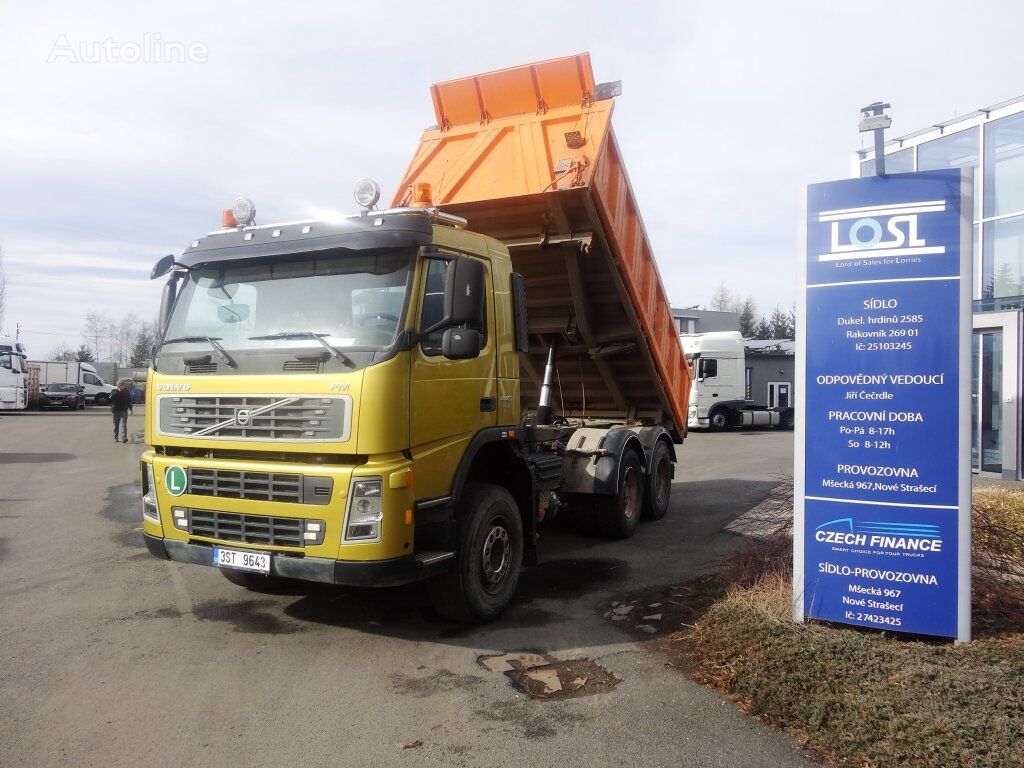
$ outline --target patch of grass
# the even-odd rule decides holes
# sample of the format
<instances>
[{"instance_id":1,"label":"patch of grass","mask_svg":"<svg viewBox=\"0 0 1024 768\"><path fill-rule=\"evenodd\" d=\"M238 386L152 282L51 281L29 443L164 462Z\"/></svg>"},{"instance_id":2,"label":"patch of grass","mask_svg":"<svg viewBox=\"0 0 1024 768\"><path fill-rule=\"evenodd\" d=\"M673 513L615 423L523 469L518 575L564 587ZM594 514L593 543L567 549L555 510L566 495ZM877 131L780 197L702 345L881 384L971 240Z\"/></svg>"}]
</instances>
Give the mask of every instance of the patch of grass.
<instances>
[{"instance_id":1,"label":"patch of grass","mask_svg":"<svg viewBox=\"0 0 1024 768\"><path fill-rule=\"evenodd\" d=\"M1024 581L1020 577L1024 549L1016 549L1024 526L1024 493L999 489L975 494L974 643L957 646L948 643L815 622L799 625L791 621L791 544L785 535L753 544L730 560L717 575L679 587L679 594L693 594L694 617L688 630L666 638L664 648L702 683L723 691L750 712L792 732L813 756L860 766L927 768L1024 766Z\"/></svg>"}]
</instances>

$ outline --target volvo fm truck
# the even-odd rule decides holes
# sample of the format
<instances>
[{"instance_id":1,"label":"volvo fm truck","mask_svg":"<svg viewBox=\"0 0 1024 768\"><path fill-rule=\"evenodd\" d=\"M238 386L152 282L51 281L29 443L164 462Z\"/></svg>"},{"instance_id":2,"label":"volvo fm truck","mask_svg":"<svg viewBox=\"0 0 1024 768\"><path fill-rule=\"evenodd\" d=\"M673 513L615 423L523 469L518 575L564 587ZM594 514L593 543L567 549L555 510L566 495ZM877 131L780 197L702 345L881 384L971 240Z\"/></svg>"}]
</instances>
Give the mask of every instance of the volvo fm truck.
<instances>
[{"instance_id":1,"label":"volvo fm truck","mask_svg":"<svg viewBox=\"0 0 1024 768\"><path fill-rule=\"evenodd\" d=\"M522 567L537 563L541 523L557 514L568 514L591 532L620 539L632 534L641 518L659 520L669 509L676 450L685 433L689 375L664 290L609 121L616 87L595 85L586 54L438 84L431 88L437 125L426 131L389 208L377 209L379 189L367 180L356 185L360 211L346 218L256 225L254 203L242 197L223 216L222 227L157 263L151 276L165 280L161 313L163 333L148 379L142 482L145 541L155 557L219 568L231 582L263 590L281 579L380 587L424 580L434 608L457 621L482 622L497 616L513 597Z\"/></svg>"}]
</instances>

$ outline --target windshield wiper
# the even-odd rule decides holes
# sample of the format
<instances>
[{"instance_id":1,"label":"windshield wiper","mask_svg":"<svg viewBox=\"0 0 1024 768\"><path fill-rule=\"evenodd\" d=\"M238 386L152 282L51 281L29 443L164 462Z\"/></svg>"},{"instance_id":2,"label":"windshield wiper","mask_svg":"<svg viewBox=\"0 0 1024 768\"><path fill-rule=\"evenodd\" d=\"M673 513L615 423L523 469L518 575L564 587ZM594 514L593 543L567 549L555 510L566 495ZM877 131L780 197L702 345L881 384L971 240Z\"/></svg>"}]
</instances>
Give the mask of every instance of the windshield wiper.
<instances>
[{"instance_id":1,"label":"windshield wiper","mask_svg":"<svg viewBox=\"0 0 1024 768\"><path fill-rule=\"evenodd\" d=\"M344 364L355 369L356 364L348 357L338 349L326 341L323 337L330 335L326 333L318 333L310 331L297 331L295 332L286 332L257 336L249 337L250 340L299 340L306 339L315 340L331 353L334 357Z\"/></svg>"},{"instance_id":2,"label":"windshield wiper","mask_svg":"<svg viewBox=\"0 0 1024 768\"><path fill-rule=\"evenodd\" d=\"M219 342L223 337L201 336L186 336L163 340L161 343L161 349L164 344L173 343L188 343L207 342L214 351L233 369L237 369L238 366L236 362Z\"/></svg>"}]
</instances>

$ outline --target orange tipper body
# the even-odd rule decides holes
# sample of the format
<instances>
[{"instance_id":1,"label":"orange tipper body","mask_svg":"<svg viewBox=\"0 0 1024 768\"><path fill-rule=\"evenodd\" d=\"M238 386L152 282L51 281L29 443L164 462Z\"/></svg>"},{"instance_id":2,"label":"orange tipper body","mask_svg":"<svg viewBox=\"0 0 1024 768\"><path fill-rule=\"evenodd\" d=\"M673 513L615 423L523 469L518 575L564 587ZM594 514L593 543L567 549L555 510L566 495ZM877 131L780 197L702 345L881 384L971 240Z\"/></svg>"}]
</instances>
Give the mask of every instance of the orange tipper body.
<instances>
[{"instance_id":1,"label":"orange tipper body","mask_svg":"<svg viewBox=\"0 0 1024 768\"><path fill-rule=\"evenodd\" d=\"M603 416L650 420L670 426L679 438L686 429L690 374L659 273L610 121L614 104L610 88L595 85L589 54L579 54L431 85L436 125L426 130L393 199L393 206L412 204L418 185L429 184L435 206L468 219L470 229L496 238L509 248L515 270L526 278L530 333L534 338L559 340L561 403L564 416ZM533 402L541 386L545 349L533 346L530 353L520 353L523 403Z\"/></svg>"}]
</instances>

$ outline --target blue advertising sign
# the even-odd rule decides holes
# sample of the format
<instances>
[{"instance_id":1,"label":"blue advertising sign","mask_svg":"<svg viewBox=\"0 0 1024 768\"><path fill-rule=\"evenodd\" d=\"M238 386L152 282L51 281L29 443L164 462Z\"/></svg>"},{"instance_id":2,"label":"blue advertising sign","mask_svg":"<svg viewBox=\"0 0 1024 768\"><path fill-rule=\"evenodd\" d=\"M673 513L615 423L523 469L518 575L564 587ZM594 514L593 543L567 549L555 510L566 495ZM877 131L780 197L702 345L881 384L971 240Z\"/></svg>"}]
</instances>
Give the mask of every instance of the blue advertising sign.
<instances>
[{"instance_id":1,"label":"blue advertising sign","mask_svg":"<svg viewBox=\"0 0 1024 768\"><path fill-rule=\"evenodd\" d=\"M801 257L798 307L797 378L804 384L798 412L795 461L794 614L797 620L811 617L860 626L970 640L970 358L972 262L971 170L950 169L812 184L806 190L805 248Z\"/></svg>"}]
</instances>

